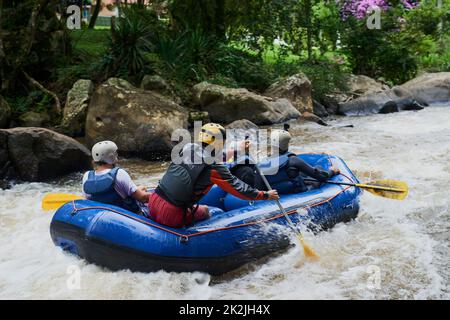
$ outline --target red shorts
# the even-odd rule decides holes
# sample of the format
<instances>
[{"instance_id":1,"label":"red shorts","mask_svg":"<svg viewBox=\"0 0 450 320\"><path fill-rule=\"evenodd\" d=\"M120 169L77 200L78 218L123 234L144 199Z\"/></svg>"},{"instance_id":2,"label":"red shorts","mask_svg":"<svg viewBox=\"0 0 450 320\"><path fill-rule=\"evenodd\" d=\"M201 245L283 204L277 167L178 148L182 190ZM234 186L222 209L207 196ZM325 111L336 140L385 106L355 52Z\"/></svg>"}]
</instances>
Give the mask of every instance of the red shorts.
<instances>
[{"instance_id":1,"label":"red shorts","mask_svg":"<svg viewBox=\"0 0 450 320\"><path fill-rule=\"evenodd\" d=\"M156 193L152 193L149 198L148 204L150 217L155 221L160 224L175 228L180 228L184 226L184 209L180 207L174 205L170 203L161 197ZM207 219L210 217L208 207L201 204L196 211L192 215L192 210L188 208L185 220L185 225L189 225L194 222Z\"/></svg>"}]
</instances>

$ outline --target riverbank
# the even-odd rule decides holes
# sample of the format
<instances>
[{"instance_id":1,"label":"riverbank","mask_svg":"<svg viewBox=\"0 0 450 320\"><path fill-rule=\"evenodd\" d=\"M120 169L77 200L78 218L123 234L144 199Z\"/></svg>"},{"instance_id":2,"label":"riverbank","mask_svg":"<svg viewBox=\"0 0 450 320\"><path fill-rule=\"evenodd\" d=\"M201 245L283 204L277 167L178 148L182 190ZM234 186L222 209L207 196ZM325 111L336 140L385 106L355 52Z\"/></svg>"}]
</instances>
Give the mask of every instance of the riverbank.
<instances>
[{"instance_id":1,"label":"riverbank","mask_svg":"<svg viewBox=\"0 0 450 320\"><path fill-rule=\"evenodd\" d=\"M342 157L364 182L370 174L374 178L390 178L406 181L410 187L410 196L403 203L363 194L360 212L356 220L315 236L307 234L306 239L322 257L319 263L305 263L299 268L295 268L302 248L294 247L285 254L269 260L264 264L255 264L237 273L216 279L200 273L179 274L162 272L147 274L107 271L62 252L52 244L48 229L52 214L40 210L40 201L45 193L54 192L79 193L80 174L75 174L47 183L24 183L15 185L9 190L0 190L0 298L59 299L165 299L321 299L450 299L449 243L450 169L448 162L450 151L450 107L433 106L417 112L409 111L387 115L379 114L361 117L338 117L326 128L313 123L293 122L291 130L294 136L292 152L327 152ZM122 165L131 171L138 184L155 185L168 163L127 160ZM80 289L70 289L67 285L74 270L79 270L81 276ZM378 273L380 282L376 281Z\"/></svg>"}]
</instances>

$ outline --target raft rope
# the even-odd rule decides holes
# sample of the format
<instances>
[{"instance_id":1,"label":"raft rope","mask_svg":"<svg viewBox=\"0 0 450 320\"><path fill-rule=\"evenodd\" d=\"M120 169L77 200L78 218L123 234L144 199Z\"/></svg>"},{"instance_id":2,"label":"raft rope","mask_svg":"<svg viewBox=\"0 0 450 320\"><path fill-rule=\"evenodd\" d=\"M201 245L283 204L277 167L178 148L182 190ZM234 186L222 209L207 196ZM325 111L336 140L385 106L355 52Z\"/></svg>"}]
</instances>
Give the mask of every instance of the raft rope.
<instances>
[{"instance_id":1,"label":"raft rope","mask_svg":"<svg viewBox=\"0 0 450 320\"><path fill-rule=\"evenodd\" d=\"M76 207L76 200L72 201L73 208L72 214L73 216L79 212L94 209L110 211L146 225L150 226L163 231L174 235L180 237L181 242L185 243L188 242L189 238L203 235L216 232L233 229L251 226L268 222L284 217L284 214L278 214L272 217L245 223L237 225L224 227L203 231L196 232L191 234L183 234L168 228L150 222L117 210L107 207L99 206L95 206L79 208ZM338 193L324 200L308 205L307 205L285 212L289 215L297 213L300 210L309 209L327 203L331 204L331 200L332 200L353 186L345 186ZM340 174L352 183L356 183L350 178L341 172ZM328 156L328 159L331 165L333 165L331 155L323 153Z\"/></svg>"}]
</instances>

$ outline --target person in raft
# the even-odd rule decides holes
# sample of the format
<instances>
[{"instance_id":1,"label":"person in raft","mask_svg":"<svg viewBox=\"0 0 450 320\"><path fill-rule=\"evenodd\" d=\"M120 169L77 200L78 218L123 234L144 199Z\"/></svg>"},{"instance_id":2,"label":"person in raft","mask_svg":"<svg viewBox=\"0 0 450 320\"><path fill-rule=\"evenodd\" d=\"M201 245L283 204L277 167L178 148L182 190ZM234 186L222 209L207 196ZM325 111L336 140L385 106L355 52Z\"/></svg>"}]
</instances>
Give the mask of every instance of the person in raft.
<instances>
[{"instance_id":1,"label":"person in raft","mask_svg":"<svg viewBox=\"0 0 450 320\"><path fill-rule=\"evenodd\" d=\"M113 141L102 141L95 144L92 149L92 156L94 163L94 169L85 173L83 177L82 184L83 194L87 199L104 203L118 206L136 213L145 214L141 207L147 208L142 204L148 202L150 194L145 187L137 187L127 172L118 166L118 147Z\"/></svg>"},{"instance_id":2,"label":"person in raft","mask_svg":"<svg viewBox=\"0 0 450 320\"><path fill-rule=\"evenodd\" d=\"M179 164L172 162L153 193L150 197L148 205L150 217L156 222L170 227L179 228L186 226L198 221L210 218L208 206L196 204L211 188L215 184L225 191L245 200L275 200L279 199L277 191L260 191L246 184L231 174L228 168L222 161L223 149L226 131L221 125L211 123L203 125L197 143L187 143L180 152ZM194 161L194 156L201 161Z\"/></svg>"},{"instance_id":3,"label":"person in raft","mask_svg":"<svg viewBox=\"0 0 450 320\"><path fill-rule=\"evenodd\" d=\"M287 124L283 130L271 130L270 143L272 150L273 157L278 157L275 162L273 158L265 159L271 164L276 165L276 169L270 165L265 171L269 168L270 174L265 175L272 188L276 188L280 194L287 194L305 192L320 185L320 182L324 182L339 173L339 169L331 168L327 171L320 167L312 167L302 159L298 158L296 154L289 152L289 144L292 137L288 131L289 127ZM264 182L258 173L251 159L247 155L243 158L237 159L229 165L230 170L235 176L254 187L263 190L267 190ZM311 177L319 182L305 182L304 177Z\"/></svg>"}]
</instances>

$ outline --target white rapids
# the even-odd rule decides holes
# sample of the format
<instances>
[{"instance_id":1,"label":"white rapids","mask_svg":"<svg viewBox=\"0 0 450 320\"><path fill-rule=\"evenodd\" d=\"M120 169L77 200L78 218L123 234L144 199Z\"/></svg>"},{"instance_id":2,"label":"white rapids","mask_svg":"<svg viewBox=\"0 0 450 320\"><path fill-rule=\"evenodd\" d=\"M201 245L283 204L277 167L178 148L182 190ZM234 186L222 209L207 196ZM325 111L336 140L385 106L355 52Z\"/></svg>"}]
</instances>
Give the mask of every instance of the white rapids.
<instances>
[{"instance_id":1,"label":"white rapids","mask_svg":"<svg viewBox=\"0 0 450 320\"><path fill-rule=\"evenodd\" d=\"M281 255L247 267L237 272L217 278L201 273L168 273L163 271L147 274L126 271L112 272L88 263L55 247L50 238L49 229L52 213L40 210L40 203L44 194L52 192L79 193L81 173L54 182L17 184L11 190L0 190L0 299L274 299L450 299L449 241L450 237L450 106L434 106L421 111L361 117L344 117L330 122L330 126L322 127L312 123L292 124L293 152L324 152L341 156L363 182L375 178L402 180L409 184L411 194L402 202L376 197L366 192L362 197L360 214L356 220L316 235L306 234L306 241L320 254L320 261L313 263L306 261L298 245ZM167 164L130 160L122 163L140 184L155 185Z\"/></svg>"}]
</instances>

